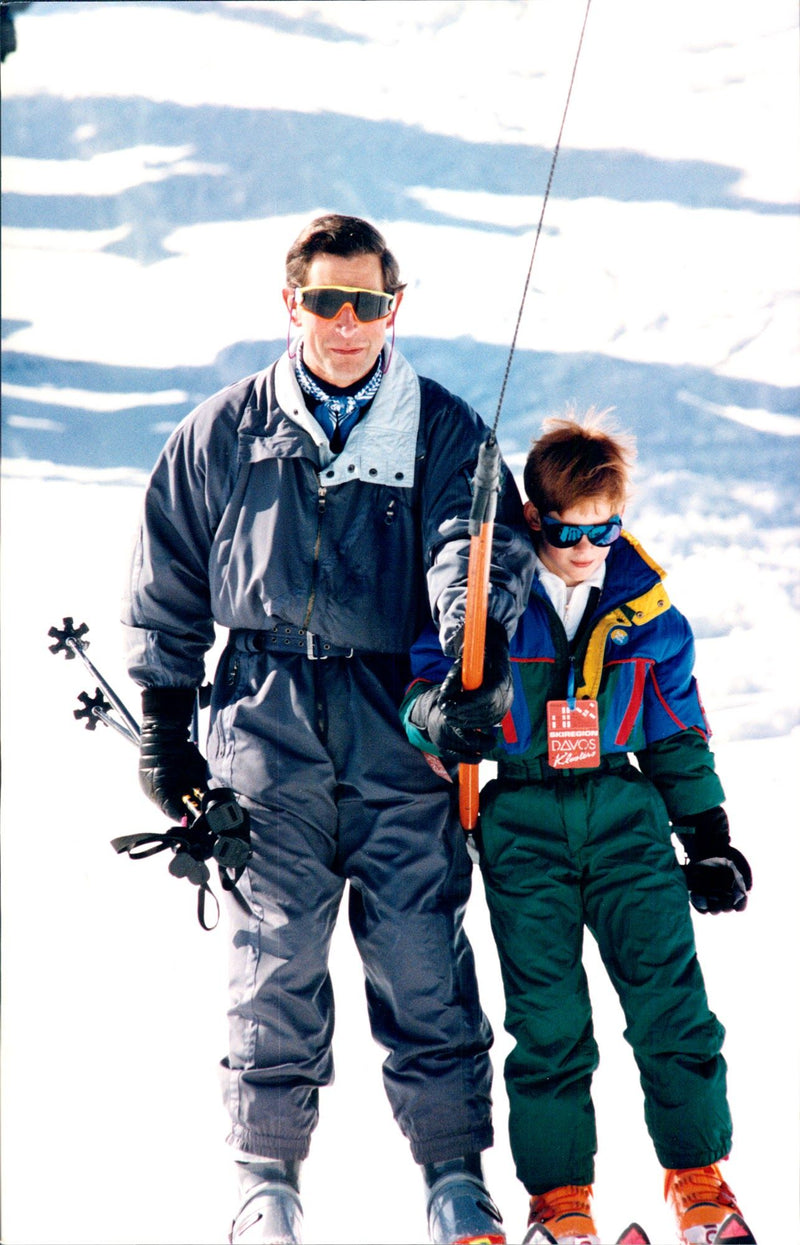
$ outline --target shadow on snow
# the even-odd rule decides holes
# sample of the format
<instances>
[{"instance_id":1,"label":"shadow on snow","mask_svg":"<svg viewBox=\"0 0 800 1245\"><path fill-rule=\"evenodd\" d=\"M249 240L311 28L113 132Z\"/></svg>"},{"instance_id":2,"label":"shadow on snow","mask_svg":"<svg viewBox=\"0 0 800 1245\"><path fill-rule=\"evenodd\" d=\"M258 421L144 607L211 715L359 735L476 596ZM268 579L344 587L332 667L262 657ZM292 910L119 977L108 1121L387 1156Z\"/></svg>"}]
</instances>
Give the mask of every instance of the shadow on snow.
<instances>
[{"instance_id":1,"label":"shadow on snow","mask_svg":"<svg viewBox=\"0 0 800 1245\"><path fill-rule=\"evenodd\" d=\"M85 98L72 100L41 96L5 100L1 116L5 155L54 160L87 160L98 154L146 146L189 149L199 172L170 171L171 156L150 163L158 178L108 195L8 193L4 197L4 224L20 228L109 229L125 225L131 232L107 248L146 263L167 257L164 240L176 227L208 222L255 220L280 214L310 212L327 203L348 214L518 234L534 229L552 155L550 149L524 144L473 143L392 121L377 122L338 114L181 105L138 98ZM796 212L795 206L744 199L735 194L740 169L696 160L660 160L632 151L563 149L557 166L552 193L567 200L598 196L625 202L670 202L678 205L783 214ZM531 197L529 218L512 227L428 209L409 190L413 187Z\"/></svg>"},{"instance_id":2,"label":"shadow on snow","mask_svg":"<svg viewBox=\"0 0 800 1245\"><path fill-rule=\"evenodd\" d=\"M704 403L793 415L798 407L798 390L744 380L723 378L701 368L634 362L588 353L516 351L498 429L505 454L524 455L543 418L573 401L577 408L614 406L620 424L636 436L641 470L655 473L691 471L692 475L773 490L779 500L767 522L780 526L800 519L796 485L797 462L796 441L757 431L702 408ZM149 471L171 428L205 397L274 360L286 343L241 341L225 348L205 366L135 367L63 360L12 351L4 355L4 379L34 392L41 386L113 395L174 393L182 395L157 404L135 405L111 412L82 409L63 403L8 396L4 400L3 455L94 468L125 466ZM421 374L432 376L474 406L490 424L494 417L508 349L467 339L408 338L399 347ZM715 491L715 507L728 505L732 514L742 503Z\"/></svg>"}]
</instances>

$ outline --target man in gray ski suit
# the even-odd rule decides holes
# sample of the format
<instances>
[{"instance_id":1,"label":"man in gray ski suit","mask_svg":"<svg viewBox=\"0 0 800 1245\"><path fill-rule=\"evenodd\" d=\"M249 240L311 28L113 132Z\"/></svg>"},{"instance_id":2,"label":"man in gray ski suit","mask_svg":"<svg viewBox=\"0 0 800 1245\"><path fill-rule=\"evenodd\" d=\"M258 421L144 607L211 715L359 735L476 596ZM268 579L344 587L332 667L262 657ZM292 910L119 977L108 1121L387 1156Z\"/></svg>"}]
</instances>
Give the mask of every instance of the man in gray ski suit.
<instances>
[{"instance_id":1,"label":"man in gray ski suit","mask_svg":"<svg viewBox=\"0 0 800 1245\"><path fill-rule=\"evenodd\" d=\"M480 1152L492 1144L489 1047L493 1036L479 1003L472 953L461 924L472 872L453 796L406 738L396 711L409 678L408 649L431 617L447 652L457 657L463 640L472 472L486 429L471 407L422 376L385 343L403 295L396 262L378 231L361 219L331 215L312 221L288 251L285 299L295 340L277 362L205 401L178 426L163 450L149 484L124 610L130 674L144 688L140 778L145 792L173 819L184 814L183 796L209 786L231 788L251 817L253 855L239 885L252 915L230 900L230 1048L221 1068L242 1197L231 1242L300 1241L299 1169L317 1121L319 1088L332 1080L332 995L327 956L345 882L349 882L349 920L364 966L370 1025L385 1050L384 1081L393 1112L425 1177L430 1240L504 1239L500 1218L483 1185ZM485 673L472 720L499 723L511 703L508 644L528 595L533 562L516 489L505 469L494 534ZM231 632L214 680L206 761L189 737L189 724L216 625ZM470 734L450 741L455 755L472 758Z\"/></svg>"}]
</instances>

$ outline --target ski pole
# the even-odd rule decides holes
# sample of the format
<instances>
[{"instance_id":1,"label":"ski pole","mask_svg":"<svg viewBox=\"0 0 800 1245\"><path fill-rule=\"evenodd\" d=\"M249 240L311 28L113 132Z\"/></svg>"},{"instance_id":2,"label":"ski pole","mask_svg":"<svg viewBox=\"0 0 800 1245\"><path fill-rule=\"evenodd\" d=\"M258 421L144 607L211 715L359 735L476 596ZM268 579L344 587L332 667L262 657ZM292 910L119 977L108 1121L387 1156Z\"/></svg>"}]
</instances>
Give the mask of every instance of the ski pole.
<instances>
[{"instance_id":1,"label":"ski pole","mask_svg":"<svg viewBox=\"0 0 800 1245\"><path fill-rule=\"evenodd\" d=\"M94 731L98 721L115 730L128 741L136 745L138 741L125 723L119 721L111 712L112 706L103 693L102 689L98 687L93 698L86 692L79 693L78 698L83 707L72 712L75 720L86 719L86 729Z\"/></svg>"},{"instance_id":2,"label":"ski pole","mask_svg":"<svg viewBox=\"0 0 800 1245\"><path fill-rule=\"evenodd\" d=\"M214 903L218 921L219 904L209 885L210 873L206 861L212 859L216 862L221 885L250 916L250 908L237 885L251 856L249 812L239 804L234 792L226 787L206 791L196 788L182 799L187 812L181 826L173 826L167 833L147 832L124 835L111 840L114 850L133 859L141 859L168 849L174 853L168 870L175 877L184 877L198 888L197 918L204 931L215 928L206 919L206 898ZM56 641L49 649L54 654L62 652L69 661L78 655L100 685L92 698L86 691L77 696L83 708L73 711L76 719L85 718L87 729L94 730L98 720L113 728L138 749L141 733L139 725L110 685L86 655L88 626L83 622L76 628L72 617L64 617L62 628L51 627L47 634ZM192 728L195 743L201 697L199 693L195 703ZM121 721L112 715L112 706L121 717Z\"/></svg>"},{"instance_id":3,"label":"ski pole","mask_svg":"<svg viewBox=\"0 0 800 1245\"><path fill-rule=\"evenodd\" d=\"M473 485L473 493L469 522L470 544L464 639L462 653L462 685L466 691L480 687L483 677L490 566L494 523L500 482L500 451L492 433L480 447ZM479 764L461 763L459 767L459 804L461 825L467 831L474 829L477 823L479 802Z\"/></svg>"},{"instance_id":4,"label":"ski pole","mask_svg":"<svg viewBox=\"0 0 800 1245\"><path fill-rule=\"evenodd\" d=\"M75 711L75 717L85 716L89 712L95 717L114 727L132 742L138 745L140 734L139 725L111 686L94 665L85 652L89 642L83 638L88 632L88 626L83 622L77 629L71 616L63 617L63 626L61 630L54 626L49 629L48 635L57 641L48 650L55 655L63 651L67 660L71 660L78 655L106 694L111 704L107 705L99 702L96 697L95 702L89 703L85 693L79 697L85 704L85 711ZM110 717L108 711L112 704L123 720L121 724Z\"/></svg>"}]
</instances>

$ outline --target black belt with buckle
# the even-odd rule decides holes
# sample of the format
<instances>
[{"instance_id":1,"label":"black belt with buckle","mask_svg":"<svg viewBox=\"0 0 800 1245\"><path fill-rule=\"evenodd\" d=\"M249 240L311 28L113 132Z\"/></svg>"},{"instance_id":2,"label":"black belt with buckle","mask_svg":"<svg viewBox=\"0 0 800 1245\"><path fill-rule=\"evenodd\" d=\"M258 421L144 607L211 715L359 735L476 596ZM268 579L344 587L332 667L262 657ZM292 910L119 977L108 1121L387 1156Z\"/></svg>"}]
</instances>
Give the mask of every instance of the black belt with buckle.
<instances>
[{"instance_id":1,"label":"black belt with buckle","mask_svg":"<svg viewBox=\"0 0 800 1245\"><path fill-rule=\"evenodd\" d=\"M304 628L300 628L280 621L269 629L259 630L236 630L231 632L231 640L234 646L248 652L276 651L302 654L310 660L323 660L335 657L351 658L355 649L334 644Z\"/></svg>"}]
</instances>

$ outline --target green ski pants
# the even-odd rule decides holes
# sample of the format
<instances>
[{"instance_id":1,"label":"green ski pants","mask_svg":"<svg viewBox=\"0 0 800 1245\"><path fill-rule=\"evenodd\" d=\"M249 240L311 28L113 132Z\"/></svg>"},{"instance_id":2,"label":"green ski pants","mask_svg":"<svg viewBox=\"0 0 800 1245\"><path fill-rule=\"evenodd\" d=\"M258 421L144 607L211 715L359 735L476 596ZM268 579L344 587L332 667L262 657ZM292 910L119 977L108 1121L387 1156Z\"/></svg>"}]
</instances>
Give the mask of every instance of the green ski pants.
<instances>
[{"instance_id":1,"label":"green ski pants","mask_svg":"<svg viewBox=\"0 0 800 1245\"><path fill-rule=\"evenodd\" d=\"M665 807L655 788L631 764L609 770L558 775L538 782L501 777L487 785L481 797L481 863L492 926L498 949L506 997L506 1026L516 1043L504 1066L510 1105L510 1140L519 1179L531 1195L567 1184L591 1184L597 1143L590 1084L598 1059L582 950L584 925L591 931L626 1015L625 1037L633 1049L644 1094L646 1123L662 1166L680 1168L705 1165L727 1155L732 1139L726 1092L726 1067L721 1052L724 1030L709 1008L696 952L686 885L672 845Z\"/></svg>"}]
</instances>

